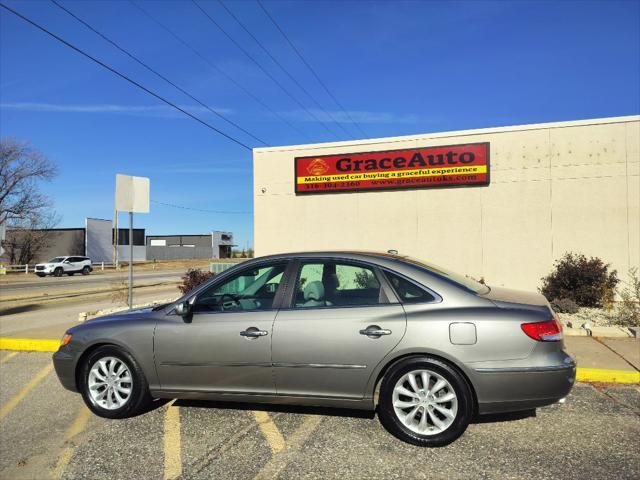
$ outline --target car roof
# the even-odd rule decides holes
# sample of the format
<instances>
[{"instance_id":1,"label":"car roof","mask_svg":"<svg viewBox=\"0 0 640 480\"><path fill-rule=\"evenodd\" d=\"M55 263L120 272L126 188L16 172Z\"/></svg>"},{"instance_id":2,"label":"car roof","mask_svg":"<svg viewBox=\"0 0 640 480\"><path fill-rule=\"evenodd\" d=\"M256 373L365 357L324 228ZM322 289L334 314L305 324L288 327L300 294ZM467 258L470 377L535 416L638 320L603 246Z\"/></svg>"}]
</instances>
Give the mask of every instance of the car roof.
<instances>
[{"instance_id":1,"label":"car roof","mask_svg":"<svg viewBox=\"0 0 640 480\"><path fill-rule=\"evenodd\" d=\"M402 260L407 257L398 254L385 252L359 250L323 250L321 251L304 251L281 253L258 257L254 259L259 261L263 260L291 258L307 258L328 257L352 259L365 260Z\"/></svg>"}]
</instances>

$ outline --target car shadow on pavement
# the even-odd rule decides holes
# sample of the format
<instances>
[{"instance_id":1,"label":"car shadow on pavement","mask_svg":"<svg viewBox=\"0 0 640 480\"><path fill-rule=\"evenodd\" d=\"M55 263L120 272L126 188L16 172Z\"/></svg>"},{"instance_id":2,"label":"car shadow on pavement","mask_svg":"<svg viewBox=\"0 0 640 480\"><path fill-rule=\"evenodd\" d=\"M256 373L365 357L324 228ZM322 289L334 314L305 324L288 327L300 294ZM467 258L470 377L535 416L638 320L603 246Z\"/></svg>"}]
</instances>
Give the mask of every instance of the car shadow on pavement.
<instances>
[{"instance_id":1,"label":"car shadow on pavement","mask_svg":"<svg viewBox=\"0 0 640 480\"><path fill-rule=\"evenodd\" d=\"M529 410L522 411L503 413L488 414L482 415L477 415L472 419L471 423L477 424L488 423L495 423L513 421L522 420L528 418L533 418L537 416L536 409L531 409Z\"/></svg>"},{"instance_id":2,"label":"car shadow on pavement","mask_svg":"<svg viewBox=\"0 0 640 480\"><path fill-rule=\"evenodd\" d=\"M176 400L174 406L197 408L226 409L233 410L259 411L313 415L333 416L374 419L376 412L365 410L361 410L325 407L291 405L230 402L195 400Z\"/></svg>"},{"instance_id":3,"label":"car shadow on pavement","mask_svg":"<svg viewBox=\"0 0 640 480\"><path fill-rule=\"evenodd\" d=\"M310 415L317 415L371 419L375 418L377 411L311 406L248 403L182 399L175 401L174 406L196 408L221 409L253 411L260 411L297 414ZM496 423L514 421L535 417L536 415L536 409L522 411L496 414L478 415L474 416L471 422L476 424L487 423Z\"/></svg>"}]
</instances>

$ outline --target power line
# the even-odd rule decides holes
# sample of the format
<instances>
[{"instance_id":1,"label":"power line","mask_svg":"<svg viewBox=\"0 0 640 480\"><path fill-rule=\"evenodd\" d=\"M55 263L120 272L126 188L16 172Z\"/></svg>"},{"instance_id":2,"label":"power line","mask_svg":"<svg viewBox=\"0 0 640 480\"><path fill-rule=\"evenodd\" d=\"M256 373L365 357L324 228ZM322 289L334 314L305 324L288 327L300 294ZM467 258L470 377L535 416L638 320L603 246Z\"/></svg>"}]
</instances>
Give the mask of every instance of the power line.
<instances>
[{"instance_id":1,"label":"power line","mask_svg":"<svg viewBox=\"0 0 640 480\"><path fill-rule=\"evenodd\" d=\"M269 146L266 142L257 137L236 123L229 119L195 97L191 94L145 63L102 33L80 18L55 0L49 0L55 5L96 34L143 67L157 76L211 112L223 120L227 122L264 145Z\"/></svg>"},{"instance_id":2,"label":"power line","mask_svg":"<svg viewBox=\"0 0 640 480\"><path fill-rule=\"evenodd\" d=\"M222 0L217 0L220 4L227 12L240 26L258 45L281 70L305 93L308 98L312 100L319 109L324 113L343 131L348 135L352 134L344 128L341 123L339 123L329 111L325 110L315 97L279 62L263 44L226 5Z\"/></svg>"},{"instance_id":3,"label":"power line","mask_svg":"<svg viewBox=\"0 0 640 480\"><path fill-rule=\"evenodd\" d=\"M187 210L202 212L206 213L227 214L249 215L254 212L248 211L224 211L205 209L190 207L174 204L152 200L151 199L151 203L169 207Z\"/></svg>"},{"instance_id":4,"label":"power line","mask_svg":"<svg viewBox=\"0 0 640 480\"><path fill-rule=\"evenodd\" d=\"M296 54L311 72L326 92L338 106L365 137L370 137L355 120L351 116L349 112L348 112L331 92L313 68L289 38L271 14L266 9L261 0L256 0L256 1L266 15L289 44Z\"/></svg>"},{"instance_id":5,"label":"power line","mask_svg":"<svg viewBox=\"0 0 640 480\"><path fill-rule=\"evenodd\" d=\"M58 41L68 47L99 65L149 94L164 103L181 112L205 126L246 149L252 152L252 148L228 134L227 134L161 96L120 72L89 54L42 26L9 7L3 3L0 3L0 6Z\"/></svg>"},{"instance_id":6,"label":"power line","mask_svg":"<svg viewBox=\"0 0 640 480\"><path fill-rule=\"evenodd\" d=\"M337 135L330 129L328 127L325 122L320 119L295 97L272 75L248 52L211 16L194 0L190 0L209 20L212 23L246 56L266 75L291 99L313 118L317 121L332 135L338 139Z\"/></svg>"},{"instance_id":7,"label":"power line","mask_svg":"<svg viewBox=\"0 0 640 480\"><path fill-rule=\"evenodd\" d=\"M165 31L175 39L179 43L189 50L210 67L223 76L250 97L292 129L307 140L310 138L301 130L292 124L281 115L266 104L260 98L253 94L234 79L233 77L220 67L213 63L199 51L193 47L181 37L141 6L132 0L129 0L129 3L136 8L145 16L159 27Z\"/></svg>"}]
</instances>

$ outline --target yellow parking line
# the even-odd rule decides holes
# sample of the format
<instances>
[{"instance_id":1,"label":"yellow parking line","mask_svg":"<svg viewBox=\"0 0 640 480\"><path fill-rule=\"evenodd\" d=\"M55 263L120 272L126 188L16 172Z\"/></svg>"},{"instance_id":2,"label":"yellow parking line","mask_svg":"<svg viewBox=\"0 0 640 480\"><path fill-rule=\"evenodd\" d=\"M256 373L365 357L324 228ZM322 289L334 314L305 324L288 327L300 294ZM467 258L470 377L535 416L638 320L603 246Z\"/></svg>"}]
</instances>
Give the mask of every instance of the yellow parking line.
<instances>
[{"instance_id":1,"label":"yellow parking line","mask_svg":"<svg viewBox=\"0 0 640 480\"><path fill-rule=\"evenodd\" d=\"M75 419L64 434L64 441L67 442L83 431L87 423L91 413L89 409L85 406L82 406ZM52 475L53 479L60 479L73 456L75 449L73 446L67 446L62 449L55 468Z\"/></svg>"},{"instance_id":2,"label":"yellow parking line","mask_svg":"<svg viewBox=\"0 0 640 480\"><path fill-rule=\"evenodd\" d=\"M284 438L267 412L261 411L254 411L253 414L264 436L267 440L273 453L277 453L285 449L286 444Z\"/></svg>"},{"instance_id":3,"label":"yellow parking line","mask_svg":"<svg viewBox=\"0 0 640 480\"><path fill-rule=\"evenodd\" d=\"M255 475L254 480L271 480L275 479L294 457L295 452L299 451L310 436L318 427L323 419L321 416L311 415L313 416L307 416L301 426L290 436L286 446L286 450L272 456L272 459L262 467L260 471Z\"/></svg>"},{"instance_id":4,"label":"yellow parking line","mask_svg":"<svg viewBox=\"0 0 640 480\"><path fill-rule=\"evenodd\" d=\"M4 405L0 409L0 421L4 419L26 396L34 388L52 371L53 365L50 363L37 373L21 390Z\"/></svg>"},{"instance_id":5,"label":"yellow parking line","mask_svg":"<svg viewBox=\"0 0 640 480\"><path fill-rule=\"evenodd\" d=\"M584 382L622 383L640 383L640 372L636 371L614 370L587 368L577 368L576 380Z\"/></svg>"},{"instance_id":6,"label":"yellow parking line","mask_svg":"<svg viewBox=\"0 0 640 480\"><path fill-rule=\"evenodd\" d=\"M172 401L166 410L164 422L164 480L176 479L181 475L182 471L181 448L180 418L180 411L179 407L173 405L174 401Z\"/></svg>"},{"instance_id":7,"label":"yellow parking line","mask_svg":"<svg viewBox=\"0 0 640 480\"><path fill-rule=\"evenodd\" d=\"M0 350L36 351L47 352L53 352L57 351L60 344L60 340L48 339L13 338L4 337L0 337Z\"/></svg>"},{"instance_id":8,"label":"yellow parking line","mask_svg":"<svg viewBox=\"0 0 640 480\"><path fill-rule=\"evenodd\" d=\"M18 355L19 352L16 352L14 351L5 356L0 359L0 364L2 364L13 358Z\"/></svg>"}]
</instances>

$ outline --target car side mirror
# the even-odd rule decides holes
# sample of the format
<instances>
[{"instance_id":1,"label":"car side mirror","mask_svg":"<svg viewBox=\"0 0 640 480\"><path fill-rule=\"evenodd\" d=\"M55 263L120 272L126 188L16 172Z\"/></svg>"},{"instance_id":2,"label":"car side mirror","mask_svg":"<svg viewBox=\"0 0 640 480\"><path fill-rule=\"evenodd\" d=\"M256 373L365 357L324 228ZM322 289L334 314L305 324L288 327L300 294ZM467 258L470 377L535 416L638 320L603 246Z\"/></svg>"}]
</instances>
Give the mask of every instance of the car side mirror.
<instances>
[{"instance_id":1,"label":"car side mirror","mask_svg":"<svg viewBox=\"0 0 640 480\"><path fill-rule=\"evenodd\" d=\"M192 306L187 300L176 305L175 309L175 313L183 318L184 322L190 322L192 314Z\"/></svg>"}]
</instances>

